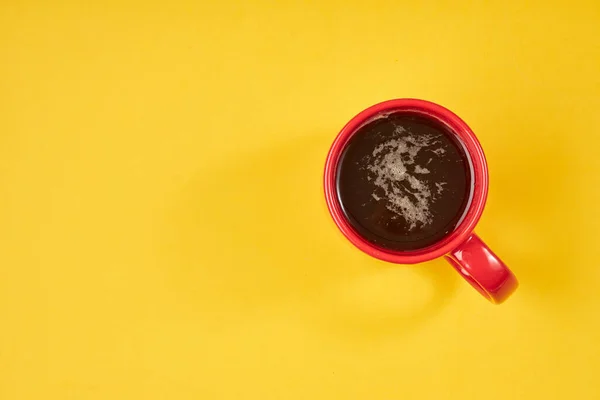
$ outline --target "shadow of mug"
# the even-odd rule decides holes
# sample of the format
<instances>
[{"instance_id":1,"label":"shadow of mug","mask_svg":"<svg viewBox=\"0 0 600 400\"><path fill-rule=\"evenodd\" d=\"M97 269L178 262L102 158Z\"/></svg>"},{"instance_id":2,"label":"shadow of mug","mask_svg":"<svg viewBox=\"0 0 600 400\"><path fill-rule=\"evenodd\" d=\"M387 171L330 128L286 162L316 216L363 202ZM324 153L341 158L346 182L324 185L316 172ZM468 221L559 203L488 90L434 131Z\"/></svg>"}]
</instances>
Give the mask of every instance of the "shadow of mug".
<instances>
[{"instance_id":1,"label":"shadow of mug","mask_svg":"<svg viewBox=\"0 0 600 400\"><path fill-rule=\"evenodd\" d=\"M287 313L314 322L315 329L324 329L337 335L361 333L369 335L394 334L413 328L437 313L452 296L458 277L444 261L438 261L416 266L402 266L384 263L362 254L339 233L327 211L323 195L322 178L325 157L333 135L300 138L253 154L229 156L229 161L220 166L210 166L172 196L160 230L164 233L160 251L165 276L187 308L206 323L218 324L221 319L242 318L259 313Z\"/></svg>"}]
</instances>

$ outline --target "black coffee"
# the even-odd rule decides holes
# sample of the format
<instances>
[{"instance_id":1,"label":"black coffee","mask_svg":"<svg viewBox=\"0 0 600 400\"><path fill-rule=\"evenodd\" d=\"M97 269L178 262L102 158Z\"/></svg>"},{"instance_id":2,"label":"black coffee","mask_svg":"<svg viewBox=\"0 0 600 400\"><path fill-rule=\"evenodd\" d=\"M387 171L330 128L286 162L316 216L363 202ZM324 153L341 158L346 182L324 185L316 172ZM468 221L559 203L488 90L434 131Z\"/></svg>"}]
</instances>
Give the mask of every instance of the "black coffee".
<instances>
[{"instance_id":1,"label":"black coffee","mask_svg":"<svg viewBox=\"0 0 600 400\"><path fill-rule=\"evenodd\" d=\"M361 127L349 141L340 159L337 176L337 189L344 213L356 231L370 242L384 248L399 251L416 250L432 245L450 233L461 221L470 200L472 190L470 162L463 145L445 126L438 122L411 113L394 113L374 120Z\"/></svg>"}]
</instances>

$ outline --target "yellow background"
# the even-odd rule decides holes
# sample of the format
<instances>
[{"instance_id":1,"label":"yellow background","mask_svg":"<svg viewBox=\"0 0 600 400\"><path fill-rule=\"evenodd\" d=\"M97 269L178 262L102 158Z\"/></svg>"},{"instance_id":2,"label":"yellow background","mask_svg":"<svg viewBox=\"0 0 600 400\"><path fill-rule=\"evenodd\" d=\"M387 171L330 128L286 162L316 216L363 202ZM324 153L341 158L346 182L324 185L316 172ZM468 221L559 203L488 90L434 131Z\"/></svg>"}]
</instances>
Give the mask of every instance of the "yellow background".
<instances>
[{"instance_id":1,"label":"yellow background","mask_svg":"<svg viewBox=\"0 0 600 400\"><path fill-rule=\"evenodd\" d=\"M0 399L539 399L600 399L600 188L600 4L596 1L481 2L473 1L215 1L43 2L4 0L0 5ZM363 255L341 236L326 213L320 179L326 151L337 132L354 114L376 102L397 97L419 97L442 103L464 118L477 133L488 156L491 173L490 199L477 231L512 268L522 283L517 293L501 307L486 302L441 260L414 267L388 265Z\"/></svg>"}]
</instances>

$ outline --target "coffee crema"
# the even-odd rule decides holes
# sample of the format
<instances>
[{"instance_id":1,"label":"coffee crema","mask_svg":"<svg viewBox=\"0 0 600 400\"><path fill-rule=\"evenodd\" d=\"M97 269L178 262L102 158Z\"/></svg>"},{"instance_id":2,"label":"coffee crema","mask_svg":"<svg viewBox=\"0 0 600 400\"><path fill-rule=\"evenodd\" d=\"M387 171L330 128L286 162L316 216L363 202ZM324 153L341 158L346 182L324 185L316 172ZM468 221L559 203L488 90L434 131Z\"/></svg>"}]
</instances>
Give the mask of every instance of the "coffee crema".
<instances>
[{"instance_id":1,"label":"coffee crema","mask_svg":"<svg viewBox=\"0 0 600 400\"><path fill-rule=\"evenodd\" d=\"M421 249L432 245L444 238L460 224L469 205L473 190L472 183L472 167L464 146L450 129L436 120L408 112L396 112L375 118L358 129L346 145L338 164L336 186L342 210L353 228L366 240L385 249L396 251L408 251Z\"/></svg>"}]
</instances>

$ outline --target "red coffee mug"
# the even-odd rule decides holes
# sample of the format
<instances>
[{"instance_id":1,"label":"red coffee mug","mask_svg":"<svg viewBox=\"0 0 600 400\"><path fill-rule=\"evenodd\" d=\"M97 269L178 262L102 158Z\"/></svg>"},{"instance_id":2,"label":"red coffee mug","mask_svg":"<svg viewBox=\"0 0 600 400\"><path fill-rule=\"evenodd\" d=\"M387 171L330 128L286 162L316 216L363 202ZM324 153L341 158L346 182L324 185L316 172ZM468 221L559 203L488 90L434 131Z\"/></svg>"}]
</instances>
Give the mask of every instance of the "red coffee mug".
<instances>
[{"instance_id":1,"label":"red coffee mug","mask_svg":"<svg viewBox=\"0 0 600 400\"><path fill-rule=\"evenodd\" d=\"M487 164L481 145L472 131L456 114L441 106L427 101L415 99L396 99L377 104L363 111L348 122L335 139L327 156L324 175L324 186L326 200L330 214L341 232L359 249L372 256L385 261L402 264L413 264L427 261L443 256L475 289L492 302L498 304L504 301L517 288L518 283L514 275L508 268L473 231L484 209L488 190L488 177ZM472 198L461 223L449 234L436 243L425 248L412 251L394 251L382 248L369 242L356 232L343 213L336 187L337 170L341 155L349 140L361 126L378 116L389 112L408 112L432 119L448 127L464 145L472 166L473 186Z\"/></svg>"}]
</instances>

